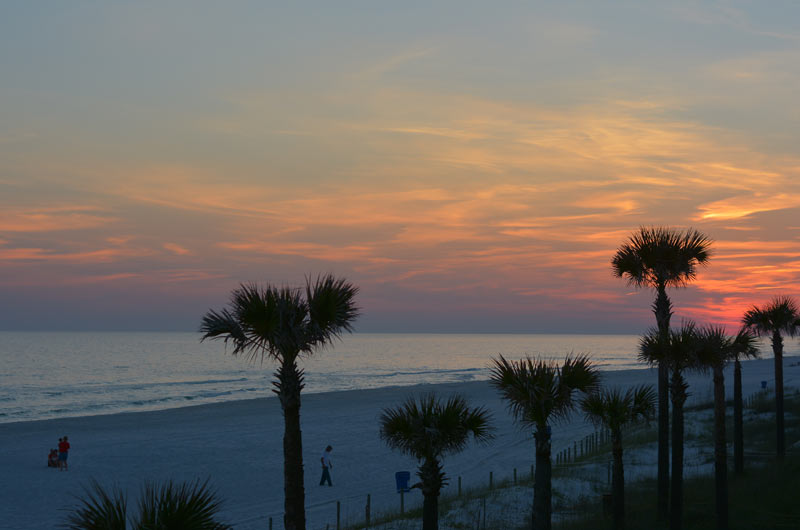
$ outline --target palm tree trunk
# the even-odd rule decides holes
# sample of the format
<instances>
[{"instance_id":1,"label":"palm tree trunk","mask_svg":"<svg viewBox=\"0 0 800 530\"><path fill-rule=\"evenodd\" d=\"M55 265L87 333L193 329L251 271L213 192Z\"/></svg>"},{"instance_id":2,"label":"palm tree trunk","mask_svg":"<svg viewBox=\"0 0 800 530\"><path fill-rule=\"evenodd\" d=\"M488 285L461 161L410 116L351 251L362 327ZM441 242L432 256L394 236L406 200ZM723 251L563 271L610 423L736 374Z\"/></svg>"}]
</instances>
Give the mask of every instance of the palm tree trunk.
<instances>
[{"instance_id":1,"label":"palm tree trunk","mask_svg":"<svg viewBox=\"0 0 800 530\"><path fill-rule=\"evenodd\" d=\"M552 508L551 501L552 495L551 482L552 478L551 461L551 435L546 425L539 425L535 434L536 458L532 523L532 529L537 530L551 530L551 514Z\"/></svg>"},{"instance_id":2,"label":"palm tree trunk","mask_svg":"<svg viewBox=\"0 0 800 530\"><path fill-rule=\"evenodd\" d=\"M683 488L683 453L684 419L683 408L687 395L686 391L687 385L684 380L680 369L673 369L671 386L672 408L672 470L670 500L670 517L669 524L670 530L681 530L682 526Z\"/></svg>"},{"instance_id":3,"label":"palm tree trunk","mask_svg":"<svg viewBox=\"0 0 800 530\"><path fill-rule=\"evenodd\" d=\"M728 530L728 498L727 475L727 455L725 421L725 393L723 367L721 363L714 367L713 381L714 385L714 437L715 447L714 451L715 461L715 489L717 525L717 530Z\"/></svg>"},{"instance_id":4,"label":"palm tree trunk","mask_svg":"<svg viewBox=\"0 0 800 530\"><path fill-rule=\"evenodd\" d=\"M776 453L779 460L783 460L785 453L784 413L784 397L782 356L783 350L783 341L779 330L774 330L772 340L772 346L774 355L775 371L775 389L776 411Z\"/></svg>"},{"instance_id":5,"label":"palm tree trunk","mask_svg":"<svg viewBox=\"0 0 800 530\"><path fill-rule=\"evenodd\" d=\"M284 461L284 524L285 530L305 530L306 524L304 506L304 478L302 448L302 438L300 424L300 397L302 385L302 374L293 360L281 365L276 374L278 380L276 386L284 417L284 435L283 439Z\"/></svg>"},{"instance_id":6,"label":"palm tree trunk","mask_svg":"<svg viewBox=\"0 0 800 530\"><path fill-rule=\"evenodd\" d=\"M741 363L737 357L734 364L734 458L734 471L735 475L741 475L743 472L743 407L742 384Z\"/></svg>"},{"instance_id":7,"label":"palm tree trunk","mask_svg":"<svg viewBox=\"0 0 800 530\"><path fill-rule=\"evenodd\" d=\"M613 525L615 530L624 530L624 503L625 505L624 482L623 452L621 428L617 428L612 431L612 454L613 460L612 483Z\"/></svg>"},{"instance_id":8,"label":"palm tree trunk","mask_svg":"<svg viewBox=\"0 0 800 530\"><path fill-rule=\"evenodd\" d=\"M420 467L418 474L421 480L423 497L423 530L438 530L438 500L443 483L444 475L442 471L442 466L436 458L426 458Z\"/></svg>"},{"instance_id":9,"label":"palm tree trunk","mask_svg":"<svg viewBox=\"0 0 800 530\"><path fill-rule=\"evenodd\" d=\"M661 520L667 520L669 500L669 370L666 361L660 361L658 367L658 454L657 458L658 466L657 475L658 515ZM672 305L666 293L666 288L665 284L658 284L657 289L657 296L653 306L653 311L655 315L662 344L666 344L669 334L669 329L672 312Z\"/></svg>"}]
</instances>

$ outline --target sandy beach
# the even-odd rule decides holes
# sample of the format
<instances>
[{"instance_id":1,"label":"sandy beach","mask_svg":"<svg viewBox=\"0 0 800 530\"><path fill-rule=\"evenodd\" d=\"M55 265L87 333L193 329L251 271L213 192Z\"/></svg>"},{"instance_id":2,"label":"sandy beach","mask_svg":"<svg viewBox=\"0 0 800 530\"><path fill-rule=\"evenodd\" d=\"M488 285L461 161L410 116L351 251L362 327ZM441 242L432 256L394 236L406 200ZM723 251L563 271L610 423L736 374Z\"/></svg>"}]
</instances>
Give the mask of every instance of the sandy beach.
<instances>
[{"instance_id":1,"label":"sandy beach","mask_svg":"<svg viewBox=\"0 0 800 530\"><path fill-rule=\"evenodd\" d=\"M238 529L266 528L270 516L276 529L282 528L282 418L278 400L269 398L148 412L2 424L0 428L0 457L4 463L0 492L0 521L9 529L49 529L57 527L76 501L74 497L92 477L107 485L115 484L128 491L133 502L144 480L209 480L224 500L221 518ZM343 520L362 518L368 493L371 497L373 513L400 506L394 487L394 473L401 470L416 471L416 462L388 449L378 437L378 417L384 408L397 405L409 395L433 391L443 395L459 392L467 397L471 405L483 405L493 412L497 438L488 446L471 446L463 453L445 458L445 470L451 478L460 476L465 487L487 482L490 470L498 480L509 476L514 468L527 473L533 460L533 437L516 426L495 391L487 381L312 394L303 396L302 420L308 529L322 529L335 524L336 500L341 502ZM744 396L760 390L762 380L773 389L773 359L744 362ZM569 423L553 427L553 454L596 429L580 417L574 417ZM612 387L656 382L656 371L649 369L603 372L604 384ZM47 451L65 434L72 444L68 473L45 467ZM691 374L689 380L690 402L711 401L711 376ZM327 444L333 445L333 487L318 486L320 476L319 457ZM800 364L797 357L784 358L786 389L800 385ZM415 491L406 497L406 506L421 502L421 495ZM731 397L732 373L730 366L726 373L727 397Z\"/></svg>"}]
</instances>

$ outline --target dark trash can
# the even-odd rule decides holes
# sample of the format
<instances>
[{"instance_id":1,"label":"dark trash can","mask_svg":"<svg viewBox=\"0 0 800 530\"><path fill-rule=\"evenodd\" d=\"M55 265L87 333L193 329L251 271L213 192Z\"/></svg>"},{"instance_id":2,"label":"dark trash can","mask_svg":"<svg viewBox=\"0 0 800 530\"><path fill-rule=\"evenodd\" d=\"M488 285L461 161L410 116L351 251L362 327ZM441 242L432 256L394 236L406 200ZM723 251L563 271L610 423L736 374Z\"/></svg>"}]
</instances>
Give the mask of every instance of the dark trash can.
<instances>
[{"instance_id":1,"label":"dark trash can","mask_svg":"<svg viewBox=\"0 0 800 530\"><path fill-rule=\"evenodd\" d=\"M767 381L761 381L761 387L762 389L766 389L767 387Z\"/></svg>"},{"instance_id":2,"label":"dark trash can","mask_svg":"<svg viewBox=\"0 0 800 530\"><path fill-rule=\"evenodd\" d=\"M409 486L410 476L410 472L406 471L395 472L397 492L409 492L410 490Z\"/></svg>"}]
</instances>

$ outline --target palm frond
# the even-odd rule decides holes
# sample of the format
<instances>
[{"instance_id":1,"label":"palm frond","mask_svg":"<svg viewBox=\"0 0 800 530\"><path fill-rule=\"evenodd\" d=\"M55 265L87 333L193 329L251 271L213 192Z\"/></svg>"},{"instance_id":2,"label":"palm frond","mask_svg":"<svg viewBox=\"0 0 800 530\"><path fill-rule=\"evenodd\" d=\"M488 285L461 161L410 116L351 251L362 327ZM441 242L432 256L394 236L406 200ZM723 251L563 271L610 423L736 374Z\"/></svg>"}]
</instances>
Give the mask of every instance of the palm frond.
<instances>
[{"instance_id":1,"label":"palm frond","mask_svg":"<svg viewBox=\"0 0 800 530\"><path fill-rule=\"evenodd\" d=\"M99 482L93 479L88 486L84 487L83 497L78 497L80 501L80 506L67 516L66 523L61 527L72 530L125 530L127 523L127 499L124 493L115 486L109 493L102 487Z\"/></svg>"},{"instance_id":2,"label":"palm frond","mask_svg":"<svg viewBox=\"0 0 800 530\"><path fill-rule=\"evenodd\" d=\"M745 358L757 358L760 354L757 338L752 332L745 328L741 328L738 332L732 343L734 359L739 360Z\"/></svg>"},{"instance_id":3,"label":"palm frond","mask_svg":"<svg viewBox=\"0 0 800 530\"><path fill-rule=\"evenodd\" d=\"M568 355L562 365L539 358L534 360L529 356L517 362L507 360L501 355L496 359L492 359L492 366L490 370L490 383L497 388L512 414L521 425L543 428L550 422L555 422L565 419L573 407L572 398L575 391L588 392L597 386L600 377L586 355L574 356Z\"/></svg>"},{"instance_id":4,"label":"palm frond","mask_svg":"<svg viewBox=\"0 0 800 530\"><path fill-rule=\"evenodd\" d=\"M336 278L332 275L318 276L313 282L307 278L306 294L309 310L310 343L317 344L324 344L340 337L343 332L352 332L354 320L359 316L360 310L355 303L355 297L359 289L355 286L343 279Z\"/></svg>"},{"instance_id":5,"label":"palm frond","mask_svg":"<svg viewBox=\"0 0 800 530\"><path fill-rule=\"evenodd\" d=\"M656 394L651 385L642 385L625 390L625 394L618 388L605 389L585 396L579 404L587 419L598 425L602 425L614 431L619 429L628 424L650 419L655 412Z\"/></svg>"},{"instance_id":6,"label":"palm frond","mask_svg":"<svg viewBox=\"0 0 800 530\"><path fill-rule=\"evenodd\" d=\"M656 366L666 358L666 353L668 346L668 339L666 340L662 337L658 329L654 328L650 328L641 338L639 342L638 355L639 361L644 362L652 366Z\"/></svg>"},{"instance_id":7,"label":"palm frond","mask_svg":"<svg viewBox=\"0 0 800 530\"><path fill-rule=\"evenodd\" d=\"M199 530L225 530L233 528L218 521L216 517L221 505L221 501L215 492L208 487L208 480L203 482L197 481L177 484L171 481L158 485L154 483L145 484L139 503L139 512L135 522L135 528L152 529L189 528Z\"/></svg>"},{"instance_id":8,"label":"palm frond","mask_svg":"<svg viewBox=\"0 0 800 530\"><path fill-rule=\"evenodd\" d=\"M417 399L410 397L399 407L385 409L380 416L380 436L389 447L419 459L437 459L446 454L459 452L464 449L470 437L481 443L488 441L493 437L493 428L490 415L485 408L470 408L462 396L452 396L444 402L433 394L426 394Z\"/></svg>"},{"instance_id":9,"label":"palm frond","mask_svg":"<svg viewBox=\"0 0 800 530\"><path fill-rule=\"evenodd\" d=\"M733 339L727 335L724 327L709 325L698 330L698 336L697 359L694 368L705 372L705 371L724 366L727 362L734 359Z\"/></svg>"},{"instance_id":10,"label":"palm frond","mask_svg":"<svg viewBox=\"0 0 800 530\"><path fill-rule=\"evenodd\" d=\"M762 307L753 306L743 315L742 322L745 328L759 336L771 335L775 332L782 333L794 337L800 329L800 310L793 298L785 296L778 296Z\"/></svg>"},{"instance_id":11,"label":"palm frond","mask_svg":"<svg viewBox=\"0 0 800 530\"><path fill-rule=\"evenodd\" d=\"M612 270L617 277L627 277L629 284L639 287L675 286L679 288L696 277L697 266L706 264L711 254L710 246L712 242L708 237L696 230L688 229L684 232L665 227L647 227L641 226L617 251L612 259Z\"/></svg>"}]
</instances>

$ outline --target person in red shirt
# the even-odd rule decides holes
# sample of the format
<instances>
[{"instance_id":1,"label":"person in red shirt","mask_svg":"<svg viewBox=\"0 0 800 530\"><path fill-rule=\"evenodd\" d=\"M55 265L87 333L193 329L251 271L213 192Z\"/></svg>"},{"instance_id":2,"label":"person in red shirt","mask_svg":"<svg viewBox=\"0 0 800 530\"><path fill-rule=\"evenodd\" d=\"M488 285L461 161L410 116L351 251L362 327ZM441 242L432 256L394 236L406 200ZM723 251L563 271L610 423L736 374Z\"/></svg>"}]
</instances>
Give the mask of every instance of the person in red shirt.
<instances>
[{"instance_id":1,"label":"person in red shirt","mask_svg":"<svg viewBox=\"0 0 800 530\"><path fill-rule=\"evenodd\" d=\"M59 470L68 470L68 464L67 460L70 447L67 436L64 436L60 441L58 445L59 457L58 455L59 463Z\"/></svg>"}]
</instances>

